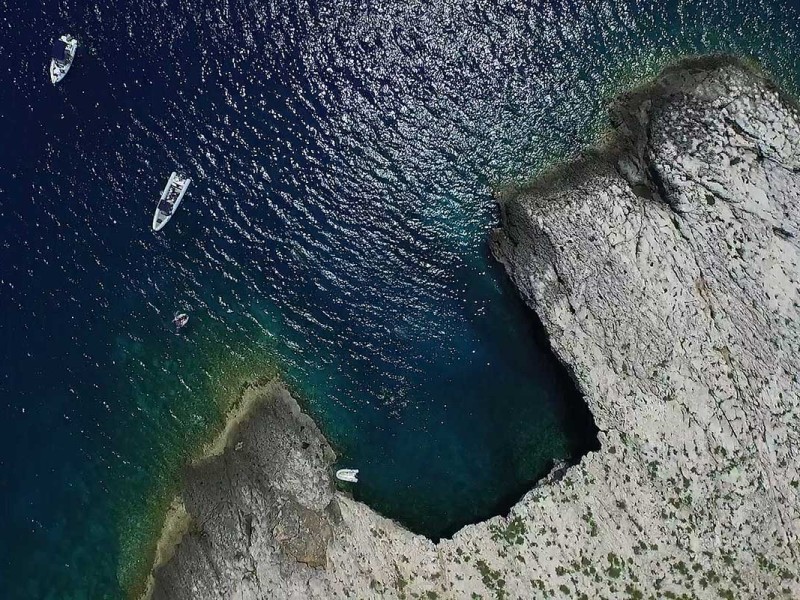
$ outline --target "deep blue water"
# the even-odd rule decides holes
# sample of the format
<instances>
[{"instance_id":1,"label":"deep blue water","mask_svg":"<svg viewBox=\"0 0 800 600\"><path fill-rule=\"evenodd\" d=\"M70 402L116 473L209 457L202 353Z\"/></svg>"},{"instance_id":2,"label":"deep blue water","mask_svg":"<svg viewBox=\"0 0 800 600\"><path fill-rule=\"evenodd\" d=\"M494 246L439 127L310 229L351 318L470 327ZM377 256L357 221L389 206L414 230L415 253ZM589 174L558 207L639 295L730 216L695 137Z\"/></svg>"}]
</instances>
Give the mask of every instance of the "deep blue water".
<instances>
[{"instance_id":1,"label":"deep blue water","mask_svg":"<svg viewBox=\"0 0 800 600\"><path fill-rule=\"evenodd\" d=\"M0 0L0 335L0 586L4 598L121 598L142 565L180 466L214 427L245 378L280 373L323 425L347 464L362 468L357 496L422 533L445 536L461 525L503 510L559 458L575 458L592 443L592 425L535 324L488 255L486 236L495 219L490 190L508 181L523 179L588 142L603 124L603 103L615 92L681 54L725 50L754 57L793 91L798 83L797 12L792 4L766 1L666 2L645 9L632 2L345 3L169 0L108 3ZM179 213L160 235L149 230L155 201L171 170L190 174L194 181ZM51 40L67 30L82 40L79 57L62 85L52 87L46 73ZM191 311L191 326L177 336L168 325L175 309Z\"/></svg>"}]
</instances>

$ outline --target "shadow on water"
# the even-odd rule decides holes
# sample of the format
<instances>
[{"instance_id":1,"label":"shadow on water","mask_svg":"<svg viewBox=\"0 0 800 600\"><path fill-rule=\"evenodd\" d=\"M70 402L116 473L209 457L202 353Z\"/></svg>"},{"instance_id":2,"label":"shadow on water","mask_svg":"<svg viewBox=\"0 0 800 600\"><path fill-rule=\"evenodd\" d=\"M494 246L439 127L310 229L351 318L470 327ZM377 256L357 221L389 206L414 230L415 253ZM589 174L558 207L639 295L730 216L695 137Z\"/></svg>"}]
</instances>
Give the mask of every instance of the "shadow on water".
<instances>
[{"instance_id":1,"label":"shadow on water","mask_svg":"<svg viewBox=\"0 0 800 600\"><path fill-rule=\"evenodd\" d=\"M431 418L396 419L396 429L388 429L384 419L379 426L362 425L337 449L341 466L356 464L362 469L360 484L352 489L353 497L432 541L448 538L467 525L505 514L530 490L557 467L577 464L588 452L599 450L598 428L567 366L561 364L550 346L544 326L534 311L524 303L502 266L490 256L487 246L481 259L483 289L474 290L474 295L489 301L485 317L473 325L476 337L483 340L492 359L491 364L478 361L470 368L458 372L456 378L433 382L417 393L423 397L434 393L442 404L459 402L452 411L444 411ZM338 441L335 432L323 426L327 435ZM385 439L398 439L396 445Z\"/></svg>"},{"instance_id":2,"label":"shadow on water","mask_svg":"<svg viewBox=\"0 0 800 600\"><path fill-rule=\"evenodd\" d=\"M501 265L492 259L492 266L498 273L504 295L512 298L517 310L521 314L520 323L548 363L547 367L557 389L560 402L554 403L562 433L571 452L562 459L552 459L549 466L533 474L530 481L509 490L498 499L495 510L483 519L499 514L507 514L509 509L515 504L538 482L549 475L557 465L573 466L579 463L584 456L601 448L598 437L599 430L584 397L579 389L571 367L561 361L552 348L546 329L536 312L524 302Z\"/></svg>"},{"instance_id":3,"label":"shadow on water","mask_svg":"<svg viewBox=\"0 0 800 600\"><path fill-rule=\"evenodd\" d=\"M533 456L523 454L518 460L530 459L527 464L536 460L545 466L529 471L528 478L506 486L495 498L494 503L470 522L451 526L431 538L435 541L451 537L464 526L481 522L498 515L505 515L532 489L541 481L552 473L556 479L562 477L565 467L577 465L586 454L600 449L597 427L592 414L578 386L570 367L561 362L552 349L545 327L536 312L523 301L513 283L499 263L489 256L488 261L496 279L500 284L502 296L510 303L515 319L538 350L543 363L537 368L548 372L555 392L549 396L568 453L561 458L552 457L548 460L541 456L539 444L535 444ZM505 418L515 418L508 414Z\"/></svg>"}]
</instances>

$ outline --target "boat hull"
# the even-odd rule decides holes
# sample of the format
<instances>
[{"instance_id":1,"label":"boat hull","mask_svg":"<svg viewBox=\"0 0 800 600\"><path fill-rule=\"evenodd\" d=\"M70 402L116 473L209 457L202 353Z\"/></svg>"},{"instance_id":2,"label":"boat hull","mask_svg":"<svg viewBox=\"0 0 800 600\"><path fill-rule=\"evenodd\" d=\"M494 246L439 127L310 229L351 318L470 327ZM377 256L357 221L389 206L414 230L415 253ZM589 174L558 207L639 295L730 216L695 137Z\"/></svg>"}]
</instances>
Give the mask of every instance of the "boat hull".
<instances>
[{"instance_id":1,"label":"boat hull","mask_svg":"<svg viewBox=\"0 0 800 600\"><path fill-rule=\"evenodd\" d=\"M337 479L344 482L354 483L358 483L358 477L359 469L338 469L335 474Z\"/></svg>"},{"instance_id":2,"label":"boat hull","mask_svg":"<svg viewBox=\"0 0 800 600\"><path fill-rule=\"evenodd\" d=\"M52 84L56 84L63 80L69 71L73 63L78 44L77 40L68 35L64 35L59 38L66 46L65 54L66 56L66 61L59 61L55 59L51 59L50 68L49 70Z\"/></svg>"},{"instance_id":3,"label":"boat hull","mask_svg":"<svg viewBox=\"0 0 800 600\"><path fill-rule=\"evenodd\" d=\"M186 192L191 181L191 178L179 179L177 173L173 171L162 193L153 218L152 227L155 232L159 231L171 220L178 208ZM166 202L171 191L177 189L178 193L177 197L172 203L169 211L164 210Z\"/></svg>"}]
</instances>

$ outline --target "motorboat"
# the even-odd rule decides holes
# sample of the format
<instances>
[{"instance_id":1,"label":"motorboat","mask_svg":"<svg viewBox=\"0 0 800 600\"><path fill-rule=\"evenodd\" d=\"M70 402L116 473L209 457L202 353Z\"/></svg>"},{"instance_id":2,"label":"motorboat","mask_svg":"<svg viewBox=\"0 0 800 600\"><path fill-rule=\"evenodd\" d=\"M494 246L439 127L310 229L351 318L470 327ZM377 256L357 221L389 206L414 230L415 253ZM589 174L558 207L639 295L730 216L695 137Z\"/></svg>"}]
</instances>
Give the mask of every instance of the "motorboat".
<instances>
[{"instance_id":1,"label":"motorboat","mask_svg":"<svg viewBox=\"0 0 800 600\"><path fill-rule=\"evenodd\" d=\"M176 327L176 329L180 329L187 325L189 320L188 314L184 313L176 313L174 317L172 322Z\"/></svg>"},{"instance_id":2,"label":"motorboat","mask_svg":"<svg viewBox=\"0 0 800 600\"><path fill-rule=\"evenodd\" d=\"M358 483L358 477L359 469L338 469L335 475L338 480L346 482L354 483Z\"/></svg>"},{"instance_id":3,"label":"motorboat","mask_svg":"<svg viewBox=\"0 0 800 600\"><path fill-rule=\"evenodd\" d=\"M78 44L78 40L66 33L55 41L53 47L50 68L51 83L55 84L59 82L65 77L71 66L75 56Z\"/></svg>"},{"instance_id":4,"label":"motorboat","mask_svg":"<svg viewBox=\"0 0 800 600\"><path fill-rule=\"evenodd\" d=\"M191 181L189 177L183 178L179 177L177 173L173 171L162 193L155 212L152 225L153 231L160 231L175 213L182 200Z\"/></svg>"}]
</instances>

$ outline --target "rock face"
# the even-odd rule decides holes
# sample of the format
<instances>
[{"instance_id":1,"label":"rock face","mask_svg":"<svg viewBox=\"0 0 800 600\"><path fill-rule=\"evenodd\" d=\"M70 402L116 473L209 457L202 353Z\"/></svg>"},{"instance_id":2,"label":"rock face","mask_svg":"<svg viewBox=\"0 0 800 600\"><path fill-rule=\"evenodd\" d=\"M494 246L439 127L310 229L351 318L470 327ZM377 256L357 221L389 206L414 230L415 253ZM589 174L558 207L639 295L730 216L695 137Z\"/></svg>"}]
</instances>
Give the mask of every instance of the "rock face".
<instances>
[{"instance_id":1,"label":"rock face","mask_svg":"<svg viewBox=\"0 0 800 600\"><path fill-rule=\"evenodd\" d=\"M163 549L171 540L162 540L147 596L157 599L333 598L356 592L359 597L376 595L383 585L396 585L399 572L392 563L406 553L415 559L414 568L418 570L421 556L430 561L435 555L433 543L402 528L335 490L330 468L336 456L314 422L301 411L297 403L279 383L248 387L243 396L244 410L236 414L217 448L205 459L187 469L179 504L182 535L174 548Z\"/></svg>"},{"instance_id":2,"label":"rock face","mask_svg":"<svg viewBox=\"0 0 800 600\"><path fill-rule=\"evenodd\" d=\"M800 116L794 104L754 71L728 58L688 61L665 72L655 83L620 98L611 109L615 130L602 148L500 199L502 219L491 245L526 301L541 317L556 353L571 370L600 428L601 449L527 494L508 515L465 528L435 546L333 489L330 476L331 450L316 427L281 387L254 390L264 401L230 434L225 452L189 470L183 501L192 523L171 558L154 570L156 598L529 598L550 596L580 598L743 598L800 597L800 486L798 431L800 403Z\"/></svg>"}]
</instances>

